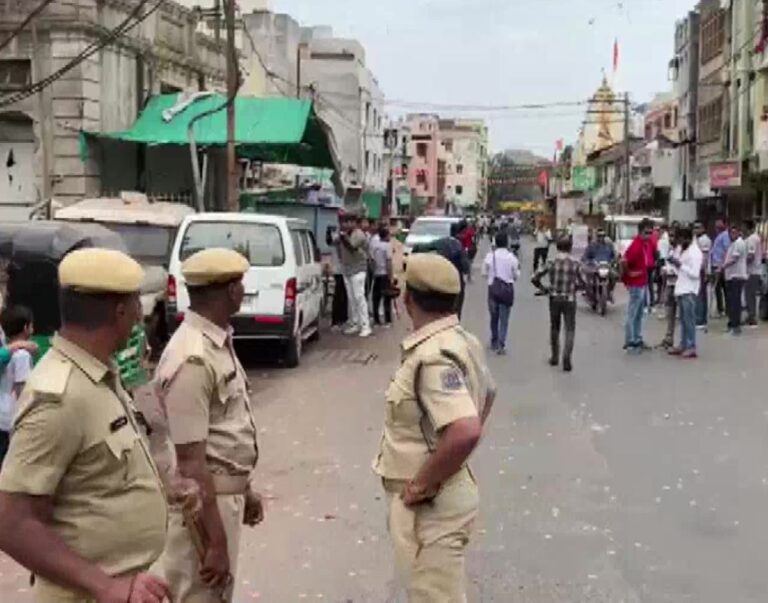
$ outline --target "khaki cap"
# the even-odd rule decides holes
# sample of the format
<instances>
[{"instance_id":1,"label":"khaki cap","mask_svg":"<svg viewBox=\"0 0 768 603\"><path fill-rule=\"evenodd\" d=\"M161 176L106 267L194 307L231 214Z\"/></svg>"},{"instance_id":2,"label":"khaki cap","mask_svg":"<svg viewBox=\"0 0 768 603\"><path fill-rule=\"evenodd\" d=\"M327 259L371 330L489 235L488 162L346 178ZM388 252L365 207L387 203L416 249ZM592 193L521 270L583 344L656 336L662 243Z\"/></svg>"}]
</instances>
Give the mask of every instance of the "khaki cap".
<instances>
[{"instance_id":1,"label":"khaki cap","mask_svg":"<svg viewBox=\"0 0 768 603\"><path fill-rule=\"evenodd\" d=\"M133 293L139 291L141 283L144 277L144 271L136 261L123 252L111 249L94 247L75 250L66 255L59 265L58 273L60 287L69 288L88 293Z\"/></svg>"},{"instance_id":2,"label":"khaki cap","mask_svg":"<svg viewBox=\"0 0 768 603\"><path fill-rule=\"evenodd\" d=\"M244 273L248 271L250 264L240 253L226 248L210 248L195 253L183 262L181 270L188 286L197 287L227 282L242 277Z\"/></svg>"},{"instance_id":3,"label":"khaki cap","mask_svg":"<svg viewBox=\"0 0 768 603\"><path fill-rule=\"evenodd\" d=\"M408 261L406 272L406 282L409 287L419 291L453 295L459 294L461 290L461 285L459 273L453 264L442 256L435 253L421 253L411 255Z\"/></svg>"}]
</instances>

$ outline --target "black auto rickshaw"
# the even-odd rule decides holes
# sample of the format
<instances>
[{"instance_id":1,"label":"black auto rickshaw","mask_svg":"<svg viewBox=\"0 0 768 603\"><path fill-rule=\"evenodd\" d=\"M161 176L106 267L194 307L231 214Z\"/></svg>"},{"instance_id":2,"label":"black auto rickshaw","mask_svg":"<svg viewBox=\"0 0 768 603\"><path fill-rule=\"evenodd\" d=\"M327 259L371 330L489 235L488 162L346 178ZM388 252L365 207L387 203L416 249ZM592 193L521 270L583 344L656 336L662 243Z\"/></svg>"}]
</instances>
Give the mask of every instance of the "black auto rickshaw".
<instances>
[{"instance_id":1,"label":"black auto rickshaw","mask_svg":"<svg viewBox=\"0 0 768 603\"><path fill-rule=\"evenodd\" d=\"M77 224L53 221L36 221L27 223L0 223L0 263L5 280L3 306L24 305L33 312L35 333L33 339L39 347L36 362L48 351L52 336L60 327L58 268L60 262L69 252L86 247L104 247L127 252L121 237L105 227L98 224L87 223ZM147 372L144 366L146 340L143 325L137 325L126 348L114 355L124 386L131 390L147 382Z\"/></svg>"}]
</instances>

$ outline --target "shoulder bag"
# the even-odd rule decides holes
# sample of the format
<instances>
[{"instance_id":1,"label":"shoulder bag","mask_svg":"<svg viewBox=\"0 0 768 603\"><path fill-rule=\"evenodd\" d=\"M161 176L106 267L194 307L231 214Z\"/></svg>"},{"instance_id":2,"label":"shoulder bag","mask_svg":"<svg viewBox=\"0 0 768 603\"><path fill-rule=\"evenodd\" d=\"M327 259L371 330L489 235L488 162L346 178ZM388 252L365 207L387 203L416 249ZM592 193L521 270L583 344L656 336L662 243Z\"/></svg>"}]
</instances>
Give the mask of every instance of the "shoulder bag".
<instances>
[{"instance_id":1,"label":"shoulder bag","mask_svg":"<svg viewBox=\"0 0 768 603\"><path fill-rule=\"evenodd\" d=\"M490 286L489 294L494 302L507 306L512 306L514 303L514 285L499 278L496 266L496 250L492 250L493 256L492 256L494 272L494 278Z\"/></svg>"}]
</instances>

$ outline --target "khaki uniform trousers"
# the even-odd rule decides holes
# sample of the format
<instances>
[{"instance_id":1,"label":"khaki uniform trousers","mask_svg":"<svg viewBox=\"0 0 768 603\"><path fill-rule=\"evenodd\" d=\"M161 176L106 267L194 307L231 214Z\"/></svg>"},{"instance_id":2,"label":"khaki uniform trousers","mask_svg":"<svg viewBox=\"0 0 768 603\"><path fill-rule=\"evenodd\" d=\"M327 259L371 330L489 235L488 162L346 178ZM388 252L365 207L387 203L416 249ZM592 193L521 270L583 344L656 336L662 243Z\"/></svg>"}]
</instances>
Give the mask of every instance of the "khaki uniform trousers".
<instances>
[{"instance_id":1,"label":"khaki uniform trousers","mask_svg":"<svg viewBox=\"0 0 768 603\"><path fill-rule=\"evenodd\" d=\"M478 489L469 469L465 467L452 477L441 489L438 495L432 502L409 508L404 505L399 495L406 482L398 480L384 480L388 506L387 526L393 543L398 581L405 586L409 603L466 603L465 551L478 510L479 502Z\"/></svg>"},{"instance_id":2,"label":"khaki uniform trousers","mask_svg":"<svg viewBox=\"0 0 768 603\"><path fill-rule=\"evenodd\" d=\"M232 600L233 585L226 592L226 599L222 599L221 593L208 588L199 575L200 561L187 527L184 525L183 516L178 510L172 509L169 515L168 535L162 556L150 571L166 580L170 588L173 603L220 603ZM227 538L227 544L230 566L230 573L235 577L239 550L240 533L243 523L245 500L244 495L217 495L217 504Z\"/></svg>"},{"instance_id":3,"label":"khaki uniform trousers","mask_svg":"<svg viewBox=\"0 0 768 603\"><path fill-rule=\"evenodd\" d=\"M95 599L88 597L86 594L75 592L60 586L38 576L35 575L33 591L35 603L97 603ZM147 571L147 567L141 567L130 573L135 574L141 573Z\"/></svg>"}]
</instances>

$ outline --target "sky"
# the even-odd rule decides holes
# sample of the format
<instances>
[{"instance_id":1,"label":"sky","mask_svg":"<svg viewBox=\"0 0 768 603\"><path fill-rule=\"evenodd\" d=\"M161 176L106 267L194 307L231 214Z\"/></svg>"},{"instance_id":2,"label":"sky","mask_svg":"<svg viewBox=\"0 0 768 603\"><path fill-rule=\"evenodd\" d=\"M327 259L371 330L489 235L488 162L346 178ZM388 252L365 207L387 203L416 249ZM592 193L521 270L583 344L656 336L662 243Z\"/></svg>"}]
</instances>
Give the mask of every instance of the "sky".
<instances>
[{"instance_id":1,"label":"sky","mask_svg":"<svg viewBox=\"0 0 768 603\"><path fill-rule=\"evenodd\" d=\"M386 111L393 116L405 111L396 101L477 106L583 101L592 95L601 82L603 71L611 78L614 39L618 39L620 60L615 86L621 92L628 91L633 102L648 102L655 93L669 90L668 64L673 55L675 21L685 16L696 0L272 0L272 10L290 14L303 25L332 25L336 36L357 38L366 49L367 62L390 102ZM492 149L523 148L548 157L552 155L557 138L572 142L584 117L582 107L562 107L539 110L460 112L440 109L441 115L486 118Z\"/></svg>"}]
</instances>

